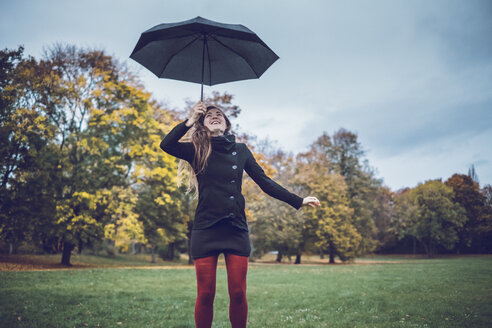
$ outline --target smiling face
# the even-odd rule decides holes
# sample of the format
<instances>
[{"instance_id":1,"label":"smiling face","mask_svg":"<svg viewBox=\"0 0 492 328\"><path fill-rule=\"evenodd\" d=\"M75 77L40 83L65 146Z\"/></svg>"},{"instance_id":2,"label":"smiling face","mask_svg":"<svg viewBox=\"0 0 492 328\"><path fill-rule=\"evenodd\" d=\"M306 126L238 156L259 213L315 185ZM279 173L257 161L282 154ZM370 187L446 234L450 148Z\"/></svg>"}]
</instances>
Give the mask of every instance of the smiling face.
<instances>
[{"instance_id":1,"label":"smiling face","mask_svg":"<svg viewBox=\"0 0 492 328\"><path fill-rule=\"evenodd\" d=\"M206 112L203 123L205 127L207 127L210 131L212 135L212 136L216 136L223 135L227 127L226 120L226 119L220 110L216 108L211 108Z\"/></svg>"}]
</instances>

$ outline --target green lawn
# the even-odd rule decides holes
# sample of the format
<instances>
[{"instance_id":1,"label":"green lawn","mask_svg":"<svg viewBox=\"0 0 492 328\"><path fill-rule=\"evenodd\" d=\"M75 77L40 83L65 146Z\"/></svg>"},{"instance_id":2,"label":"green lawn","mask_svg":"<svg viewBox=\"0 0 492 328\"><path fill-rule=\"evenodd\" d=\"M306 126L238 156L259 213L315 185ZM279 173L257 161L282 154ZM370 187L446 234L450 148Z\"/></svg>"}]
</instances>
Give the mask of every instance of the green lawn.
<instances>
[{"instance_id":1,"label":"green lawn","mask_svg":"<svg viewBox=\"0 0 492 328\"><path fill-rule=\"evenodd\" d=\"M321 265L282 265L251 264L248 276L249 327L490 327L492 322L492 256L407 261L400 263L378 261L377 264ZM194 327L193 318L195 292L195 271L191 268L96 268L71 270L0 272L0 327ZM214 327L230 327L227 315L228 305L225 268L221 266L218 270L214 323Z\"/></svg>"}]
</instances>

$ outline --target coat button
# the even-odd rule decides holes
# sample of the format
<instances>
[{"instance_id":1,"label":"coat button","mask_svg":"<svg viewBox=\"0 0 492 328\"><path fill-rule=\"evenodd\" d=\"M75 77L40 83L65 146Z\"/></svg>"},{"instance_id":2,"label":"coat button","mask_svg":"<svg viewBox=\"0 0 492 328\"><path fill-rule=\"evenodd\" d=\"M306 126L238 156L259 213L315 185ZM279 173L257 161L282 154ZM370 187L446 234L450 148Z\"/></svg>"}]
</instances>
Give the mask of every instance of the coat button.
<instances>
[{"instance_id":1,"label":"coat button","mask_svg":"<svg viewBox=\"0 0 492 328\"><path fill-rule=\"evenodd\" d=\"M232 180L229 182L234 183L235 183L235 180Z\"/></svg>"},{"instance_id":2,"label":"coat button","mask_svg":"<svg viewBox=\"0 0 492 328\"><path fill-rule=\"evenodd\" d=\"M232 167L233 169L237 169L237 165L233 165Z\"/></svg>"},{"instance_id":3,"label":"coat button","mask_svg":"<svg viewBox=\"0 0 492 328\"><path fill-rule=\"evenodd\" d=\"M237 153L238 152L234 151L233 150L232 155L236 155Z\"/></svg>"},{"instance_id":4,"label":"coat button","mask_svg":"<svg viewBox=\"0 0 492 328\"><path fill-rule=\"evenodd\" d=\"M231 212L230 214L229 212L229 216L233 217L234 215L235 214Z\"/></svg>"},{"instance_id":5,"label":"coat button","mask_svg":"<svg viewBox=\"0 0 492 328\"><path fill-rule=\"evenodd\" d=\"M234 198L234 196L232 195L229 197L232 201Z\"/></svg>"}]
</instances>

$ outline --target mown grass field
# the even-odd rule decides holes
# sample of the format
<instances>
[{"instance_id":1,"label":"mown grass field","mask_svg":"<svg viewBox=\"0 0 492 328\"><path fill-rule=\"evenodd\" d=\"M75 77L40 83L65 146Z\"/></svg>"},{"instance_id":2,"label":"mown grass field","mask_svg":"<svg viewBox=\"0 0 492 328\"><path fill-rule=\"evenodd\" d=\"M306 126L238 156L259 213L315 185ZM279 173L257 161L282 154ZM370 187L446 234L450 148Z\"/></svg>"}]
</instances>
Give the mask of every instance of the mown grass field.
<instances>
[{"instance_id":1,"label":"mown grass field","mask_svg":"<svg viewBox=\"0 0 492 328\"><path fill-rule=\"evenodd\" d=\"M492 256L431 259L379 258L363 259L353 264L334 265L250 264L248 276L249 327L492 327ZM0 327L194 327L195 273L193 267L180 266L130 267L119 268L115 265L99 268L92 267L69 270L29 271L0 271ZM228 319L228 301L225 269L221 264L218 269L214 321L214 327L230 327ZM103 260L92 259L92 265L99 261L102 266ZM140 261L136 260L132 265L139 265Z\"/></svg>"}]
</instances>

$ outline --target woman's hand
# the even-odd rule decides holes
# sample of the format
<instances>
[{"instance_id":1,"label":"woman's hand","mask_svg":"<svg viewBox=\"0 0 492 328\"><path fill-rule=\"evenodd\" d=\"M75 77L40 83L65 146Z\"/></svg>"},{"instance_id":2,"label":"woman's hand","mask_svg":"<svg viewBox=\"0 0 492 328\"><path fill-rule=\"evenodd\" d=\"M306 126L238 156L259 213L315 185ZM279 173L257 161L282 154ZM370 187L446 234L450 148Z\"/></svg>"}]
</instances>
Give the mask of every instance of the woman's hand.
<instances>
[{"instance_id":1,"label":"woman's hand","mask_svg":"<svg viewBox=\"0 0 492 328\"><path fill-rule=\"evenodd\" d=\"M305 198L304 197L302 205L305 206L309 205L310 206L314 208L320 206L320 202L316 197L312 196L309 196Z\"/></svg>"},{"instance_id":2,"label":"woman's hand","mask_svg":"<svg viewBox=\"0 0 492 328\"><path fill-rule=\"evenodd\" d=\"M192 110L187 119L188 119L186 123L185 124L186 126L191 127L195 122L199 120L200 116L205 114L206 112L206 106L202 101L198 101L193 107Z\"/></svg>"}]
</instances>

